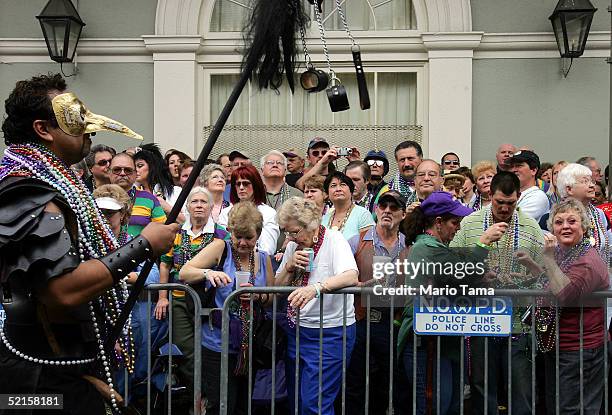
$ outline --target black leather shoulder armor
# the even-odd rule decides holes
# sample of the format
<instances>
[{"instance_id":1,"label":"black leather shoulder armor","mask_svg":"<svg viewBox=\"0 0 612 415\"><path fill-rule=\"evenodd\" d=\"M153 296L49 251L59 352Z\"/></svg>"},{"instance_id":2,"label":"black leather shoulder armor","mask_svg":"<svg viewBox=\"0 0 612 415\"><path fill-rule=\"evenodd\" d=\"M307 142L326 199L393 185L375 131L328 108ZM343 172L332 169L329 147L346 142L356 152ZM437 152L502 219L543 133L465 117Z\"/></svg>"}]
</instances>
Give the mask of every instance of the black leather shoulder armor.
<instances>
[{"instance_id":1,"label":"black leather shoulder armor","mask_svg":"<svg viewBox=\"0 0 612 415\"><path fill-rule=\"evenodd\" d=\"M8 178L0 182L0 279L3 283L13 276L17 277L21 274L30 274L36 278L48 279L66 273L77 267L80 262L78 252L66 228L66 222L63 213L52 213L44 211L45 206L52 201L62 207L67 205L57 191L44 183L32 179Z\"/></svg>"}]
</instances>

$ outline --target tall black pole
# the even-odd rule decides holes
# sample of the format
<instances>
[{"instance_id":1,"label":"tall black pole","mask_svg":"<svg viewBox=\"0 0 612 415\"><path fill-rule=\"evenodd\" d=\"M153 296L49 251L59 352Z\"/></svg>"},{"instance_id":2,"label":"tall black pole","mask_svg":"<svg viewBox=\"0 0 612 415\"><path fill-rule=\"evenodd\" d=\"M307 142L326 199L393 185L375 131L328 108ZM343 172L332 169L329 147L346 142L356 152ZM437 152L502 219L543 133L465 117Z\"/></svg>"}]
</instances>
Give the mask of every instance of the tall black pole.
<instances>
[{"instance_id":1,"label":"tall black pole","mask_svg":"<svg viewBox=\"0 0 612 415\"><path fill-rule=\"evenodd\" d=\"M174 223L184 204L188 195L192 188L216 142L245 86L259 60L251 60L251 64L247 63L244 67L238 82L234 87L230 96L218 118L209 137L198 158L182 190L171 211L167 217L166 224ZM139 295L143 288L147 277L154 263L154 258L147 259L115 324L111 333L105 340L105 346L106 350L112 349L116 341L120 335L124 326Z\"/></svg>"}]
</instances>

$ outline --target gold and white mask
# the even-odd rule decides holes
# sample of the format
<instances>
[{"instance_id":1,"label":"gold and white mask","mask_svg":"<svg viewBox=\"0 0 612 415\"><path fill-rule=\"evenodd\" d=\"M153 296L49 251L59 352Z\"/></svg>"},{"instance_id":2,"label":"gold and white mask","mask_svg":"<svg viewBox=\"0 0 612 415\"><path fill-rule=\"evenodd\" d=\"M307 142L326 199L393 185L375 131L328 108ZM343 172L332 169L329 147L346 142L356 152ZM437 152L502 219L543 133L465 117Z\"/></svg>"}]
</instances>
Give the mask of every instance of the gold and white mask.
<instances>
[{"instance_id":1,"label":"gold and white mask","mask_svg":"<svg viewBox=\"0 0 612 415\"><path fill-rule=\"evenodd\" d=\"M142 136L136 133L126 126L119 122L104 116L92 113L76 95L72 93L63 93L52 98L52 107L60 129L69 135L76 136L102 131L108 131L120 133L132 138L143 140Z\"/></svg>"}]
</instances>

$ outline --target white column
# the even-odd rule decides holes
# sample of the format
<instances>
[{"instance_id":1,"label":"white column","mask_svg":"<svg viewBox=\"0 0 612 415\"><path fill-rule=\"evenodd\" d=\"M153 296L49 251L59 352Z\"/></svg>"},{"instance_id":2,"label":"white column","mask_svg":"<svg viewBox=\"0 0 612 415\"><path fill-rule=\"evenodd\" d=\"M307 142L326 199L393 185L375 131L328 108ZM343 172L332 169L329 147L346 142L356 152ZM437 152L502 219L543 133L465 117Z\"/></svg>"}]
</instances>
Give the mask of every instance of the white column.
<instances>
[{"instance_id":1,"label":"white column","mask_svg":"<svg viewBox=\"0 0 612 415\"><path fill-rule=\"evenodd\" d=\"M470 33L426 33L422 35L424 45L428 52L429 64L429 70L428 83L429 87L428 130L428 151L426 156L438 161L444 153L451 151L458 154L462 165L471 165L472 85L472 67L473 49L479 45L483 33L468 32Z\"/></svg>"},{"instance_id":2,"label":"white column","mask_svg":"<svg viewBox=\"0 0 612 415\"><path fill-rule=\"evenodd\" d=\"M201 45L202 39L200 35L171 35L148 35L143 37L147 49L153 53L154 69L154 142L158 144L163 152L171 148L176 148L196 158L196 142L200 137L201 133L197 127L197 97L198 79L197 72L198 66L196 56Z\"/></svg>"}]
</instances>

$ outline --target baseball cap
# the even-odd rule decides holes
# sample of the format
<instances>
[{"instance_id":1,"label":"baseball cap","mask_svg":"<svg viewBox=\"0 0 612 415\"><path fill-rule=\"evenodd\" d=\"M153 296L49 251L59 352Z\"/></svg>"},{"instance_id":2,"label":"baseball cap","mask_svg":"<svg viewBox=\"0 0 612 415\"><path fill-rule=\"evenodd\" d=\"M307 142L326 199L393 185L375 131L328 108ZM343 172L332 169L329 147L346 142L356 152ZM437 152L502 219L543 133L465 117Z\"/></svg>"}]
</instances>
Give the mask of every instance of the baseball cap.
<instances>
[{"instance_id":1,"label":"baseball cap","mask_svg":"<svg viewBox=\"0 0 612 415\"><path fill-rule=\"evenodd\" d=\"M281 153L286 157L296 157L303 158L303 157L299 151L295 148L291 148Z\"/></svg>"},{"instance_id":2,"label":"baseball cap","mask_svg":"<svg viewBox=\"0 0 612 415\"><path fill-rule=\"evenodd\" d=\"M315 137L310 141L307 149L309 150L315 147L315 146L319 146L330 147L326 140L324 138L320 137Z\"/></svg>"},{"instance_id":3,"label":"baseball cap","mask_svg":"<svg viewBox=\"0 0 612 415\"><path fill-rule=\"evenodd\" d=\"M394 202L403 209L407 208L406 207L406 199L398 192L393 190L389 190L381 195L378 200L378 204L379 204L384 201L392 201Z\"/></svg>"},{"instance_id":4,"label":"baseball cap","mask_svg":"<svg viewBox=\"0 0 612 415\"><path fill-rule=\"evenodd\" d=\"M96 199L95 200L97 205L99 209L118 211L122 209L122 205L115 199L110 197L101 197Z\"/></svg>"},{"instance_id":5,"label":"baseball cap","mask_svg":"<svg viewBox=\"0 0 612 415\"><path fill-rule=\"evenodd\" d=\"M229 160L232 161L236 158L240 158L249 159L251 158L243 151L233 150L235 151L230 152L229 156Z\"/></svg>"},{"instance_id":6,"label":"baseball cap","mask_svg":"<svg viewBox=\"0 0 612 415\"><path fill-rule=\"evenodd\" d=\"M462 217L470 215L473 211L473 210L463 205L452 197L449 193L442 191L435 191L421 203L420 208L423 212L425 216L430 217L441 216L439 215L450 214Z\"/></svg>"},{"instance_id":7,"label":"baseball cap","mask_svg":"<svg viewBox=\"0 0 612 415\"><path fill-rule=\"evenodd\" d=\"M531 169L540 168L540 160L537 154L532 151L526 150L522 150L517 152L511 157L506 160L506 164L522 163L523 162L527 163Z\"/></svg>"}]
</instances>

